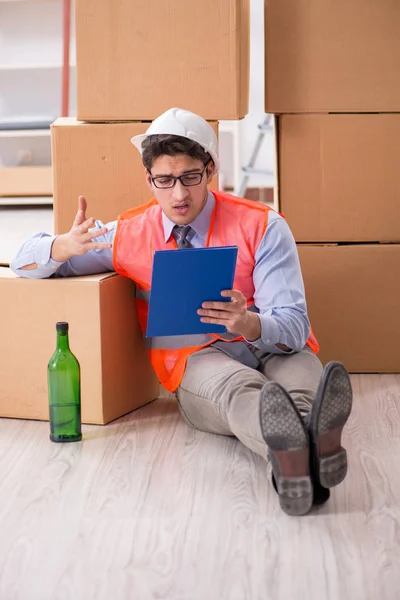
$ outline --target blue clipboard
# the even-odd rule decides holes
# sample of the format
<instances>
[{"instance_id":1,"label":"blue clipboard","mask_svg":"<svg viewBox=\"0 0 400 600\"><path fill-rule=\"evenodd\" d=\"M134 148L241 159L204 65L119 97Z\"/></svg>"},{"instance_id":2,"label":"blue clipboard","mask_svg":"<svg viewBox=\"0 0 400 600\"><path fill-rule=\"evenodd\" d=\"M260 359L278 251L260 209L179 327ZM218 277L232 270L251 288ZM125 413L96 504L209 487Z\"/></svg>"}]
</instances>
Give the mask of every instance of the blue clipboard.
<instances>
[{"instance_id":1,"label":"blue clipboard","mask_svg":"<svg viewBox=\"0 0 400 600\"><path fill-rule=\"evenodd\" d=\"M230 301L230 298L221 297L221 290L232 289L233 285L238 249L237 245L224 247L197 248L157 251L154 254L149 310L146 337L184 335L226 332L226 328L221 325L202 323L197 311L205 301Z\"/></svg>"}]
</instances>

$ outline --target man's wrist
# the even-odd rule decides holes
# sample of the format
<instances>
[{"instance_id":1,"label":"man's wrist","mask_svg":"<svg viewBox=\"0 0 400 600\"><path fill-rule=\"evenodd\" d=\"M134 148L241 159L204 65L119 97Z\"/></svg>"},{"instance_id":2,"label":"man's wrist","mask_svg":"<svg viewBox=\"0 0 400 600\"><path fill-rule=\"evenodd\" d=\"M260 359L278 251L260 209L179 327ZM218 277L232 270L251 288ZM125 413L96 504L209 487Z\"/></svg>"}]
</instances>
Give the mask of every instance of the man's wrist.
<instances>
[{"instance_id":1,"label":"man's wrist","mask_svg":"<svg viewBox=\"0 0 400 600\"><path fill-rule=\"evenodd\" d=\"M244 324L239 333L248 341L251 342L257 340L261 337L261 323L259 318L257 314L247 310L246 316L245 314Z\"/></svg>"},{"instance_id":2,"label":"man's wrist","mask_svg":"<svg viewBox=\"0 0 400 600\"><path fill-rule=\"evenodd\" d=\"M68 260L69 258L66 253L65 249L64 240L64 236L60 235L55 238L52 245L51 249L50 258L57 262L62 263Z\"/></svg>"}]
</instances>

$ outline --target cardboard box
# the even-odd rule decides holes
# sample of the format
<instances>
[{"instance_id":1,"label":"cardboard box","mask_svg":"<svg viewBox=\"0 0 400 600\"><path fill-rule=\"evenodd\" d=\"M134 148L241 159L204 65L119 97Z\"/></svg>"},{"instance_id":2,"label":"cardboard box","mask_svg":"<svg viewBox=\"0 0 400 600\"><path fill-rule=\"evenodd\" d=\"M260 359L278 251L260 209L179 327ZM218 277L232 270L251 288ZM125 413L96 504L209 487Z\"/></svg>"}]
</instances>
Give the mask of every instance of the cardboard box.
<instances>
[{"instance_id":1,"label":"cardboard box","mask_svg":"<svg viewBox=\"0 0 400 600\"><path fill-rule=\"evenodd\" d=\"M331 112L400 112L400 80L399 75L400 53L399 33L400 29L400 6L397 0L265 0L265 60L266 112L276 113Z\"/></svg>"},{"instance_id":2,"label":"cardboard box","mask_svg":"<svg viewBox=\"0 0 400 600\"><path fill-rule=\"evenodd\" d=\"M51 196L53 192L52 177L52 170L51 166L29 166L27 167L8 167L0 168L0 196L6 197L9 196Z\"/></svg>"},{"instance_id":3,"label":"cardboard box","mask_svg":"<svg viewBox=\"0 0 400 600\"><path fill-rule=\"evenodd\" d=\"M145 181L145 173L140 154L130 141L133 136L144 133L149 128L149 123L136 122L103 124L97 123L82 123L73 118L58 118L51 127L52 154L54 185L54 233L64 233L70 230L77 211L79 195L85 195L88 205L87 215L100 219L105 223L114 220L126 209L140 205L150 200L153 195ZM218 136L218 122L211 122L214 131ZM218 188L218 176L212 182L210 187Z\"/></svg>"},{"instance_id":4,"label":"cardboard box","mask_svg":"<svg viewBox=\"0 0 400 600\"><path fill-rule=\"evenodd\" d=\"M321 346L319 356L323 363L333 360L342 361L351 373L400 373L400 353L398 347L398 333L400 329L400 244L350 245L303 245L299 244L298 248L305 286L308 311L313 330Z\"/></svg>"},{"instance_id":5,"label":"cardboard box","mask_svg":"<svg viewBox=\"0 0 400 600\"><path fill-rule=\"evenodd\" d=\"M18 277L6 268L0 268L0 329L2 336L0 347L0 416L31 419L48 420L47 365L56 347L56 334L55 325L57 321L68 321L70 326L70 348L80 362L81 376L82 423L105 424L155 399L159 393L159 385L149 361L137 319L134 284L130 280L111 273L86 277L33 280Z\"/></svg>"},{"instance_id":6,"label":"cardboard box","mask_svg":"<svg viewBox=\"0 0 400 600\"><path fill-rule=\"evenodd\" d=\"M249 83L249 0L203 0L199 2L184 0L122 0L117 3L113 0L77 0L75 4L76 20L77 81L77 119L91 121L152 120L170 108L177 107L193 111L208 120L237 119L244 117L248 111Z\"/></svg>"},{"instance_id":7,"label":"cardboard box","mask_svg":"<svg viewBox=\"0 0 400 600\"><path fill-rule=\"evenodd\" d=\"M400 114L376 114L356 115L334 114L328 115L284 115L278 118L279 188L279 209L285 216L297 242L304 242L381 242L400 242L400 194L399 175L400 153Z\"/></svg>"}]
</instances>

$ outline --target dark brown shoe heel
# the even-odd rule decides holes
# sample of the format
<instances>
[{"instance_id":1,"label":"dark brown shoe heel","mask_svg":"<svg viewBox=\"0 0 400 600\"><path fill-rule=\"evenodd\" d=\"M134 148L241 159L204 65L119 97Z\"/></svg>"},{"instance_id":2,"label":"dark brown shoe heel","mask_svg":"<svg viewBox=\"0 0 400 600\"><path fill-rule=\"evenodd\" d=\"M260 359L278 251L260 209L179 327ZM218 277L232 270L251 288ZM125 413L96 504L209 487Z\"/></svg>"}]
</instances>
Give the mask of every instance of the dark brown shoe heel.
<instances>
[{"instance_id":1,"label":"dark brown shoe heel","mask_svg":"<svg viewBox=\"0 0 400 600\"><path fill-rule=\"evenodd\" d=\"M314 446L314 456L316 473L322 486L328 488L336 486L343 481L347 473L347 454L341 443L342 432L351 412L352 404L352 390L349 376L343 365L337 362L331 362L326 365L323 372L311 413L310 424L310 431L312 442Z\"/></svg>"},{"instance_id":2,"label":"dark brown shoe heel","mask_svg":"<svg viewBox=\"0 0 400 600\"><path fill-rule=\"evenodd\" d=\"M309 512L313 501L313 487L310 476L309 467L309 436L300 414L287 392L277 382L266 383L261 393L260 406L260 421L262 433L269 450L273 472L276 483L281 509L289 515L303 515Z\"/></svg>"}]
</instances>

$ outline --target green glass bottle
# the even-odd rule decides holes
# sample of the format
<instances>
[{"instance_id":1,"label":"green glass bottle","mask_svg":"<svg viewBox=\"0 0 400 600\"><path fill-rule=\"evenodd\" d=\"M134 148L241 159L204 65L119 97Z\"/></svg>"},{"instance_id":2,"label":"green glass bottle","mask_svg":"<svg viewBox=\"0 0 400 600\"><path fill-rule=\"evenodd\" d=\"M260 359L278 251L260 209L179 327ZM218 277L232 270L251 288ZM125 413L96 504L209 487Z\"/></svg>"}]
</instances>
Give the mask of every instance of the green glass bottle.
<instances>
[{"instance_id":1,"label":"green glass bottle","mask_svg":"<svg viewBox=\"0 0 400 600\"><path fill-rule=\"evenodd\" d=\"M54 442L75 442L82 440L81 424L80 381L80 364L69 348L68 323L59 321L56 325L57 337L57 347L48 364L48 384L50 431L50 439Z\"/></svg>"}]
</instances>

